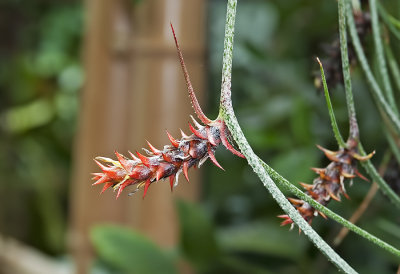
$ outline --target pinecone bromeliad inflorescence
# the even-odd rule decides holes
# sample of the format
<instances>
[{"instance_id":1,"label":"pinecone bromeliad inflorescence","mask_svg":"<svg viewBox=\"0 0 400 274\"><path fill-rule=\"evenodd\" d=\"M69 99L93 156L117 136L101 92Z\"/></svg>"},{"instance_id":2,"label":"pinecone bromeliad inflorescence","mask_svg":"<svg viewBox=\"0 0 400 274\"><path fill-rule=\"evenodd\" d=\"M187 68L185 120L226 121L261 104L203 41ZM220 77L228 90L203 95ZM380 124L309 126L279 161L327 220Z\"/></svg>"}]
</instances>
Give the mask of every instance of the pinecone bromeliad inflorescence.
<instances>
[{"instance_id":1,"label":"pinecone bromeliad inflorescence","mask_svg":"<svg viewBox=\"0 0 400 274\"><path fill-rule=\"evenodd\" d=\"M93 185L104 184L102 192L111 187L117 192L117 199L124 189L131 185L136 185L136 189L130 193L134 193L141 188L144 188L143 198L144 198L150 185L155 182L168 178L171 186L171 191L178 183L179 174L183 172L184 175L189 182L188 169L192 167L200 167L203 162L210 158L213 163L220 168L223 169L216 159L214 154L217 147L221 144L234 154L243 158L245 157L239 152L229 143L230 137L230 133L223 120L220 117L213 121L206 117L202 111L199 104L190 81L180 48L176 38L174 30L171 23L171 27L181 65L183 71L192 105L197 116L204 125L200 124L192 117L195 126L189 123L189 127L192 135L188 136L181 131L183 137L179 140L176 140L167 132L171 145L165 145L162 150L157 149L148 142L150 150L144 149L147 155L143 155L138 152L136 154L130 153L131 159L129 159L115 151L117 160L104 157L96 157L95 161L103 172L93 173L95 182Z\"/></svg>"},{"instance_id":2,"label":"pinecone bromeliad inflorescence","mask_svg":"<svg viewBox=\"0 0 400 274\"><path fill-rule=\"evenodd\" d=\"M367 180L364 176L359 173L357 169L357 161L365 161L371 158L375 152L373 152L366 156L359 155L357 147L358 145L358 138L350 137L347 142L345 148L341 148L337 151L331 151L319 146L317 147L323 151L325 155L331 162L326 168L312 168L318 175L311 184L300 183L306 191L307 194L323 206L325 206L333 199L339 202L342 195L348 198L344 185L345 179L350 180L350 186L352 183L352 179L358 176L363 179ZM325 218L327 217L321 212L315 209L308 203L300 199L288 198L293 205L308 223L311 224L314 217L320 215ZM281 224L282 226L290 224L292 229L294 224L292 219L287 215L279 215L278 217L284 219Z\"/></svg>"}]
</instances>

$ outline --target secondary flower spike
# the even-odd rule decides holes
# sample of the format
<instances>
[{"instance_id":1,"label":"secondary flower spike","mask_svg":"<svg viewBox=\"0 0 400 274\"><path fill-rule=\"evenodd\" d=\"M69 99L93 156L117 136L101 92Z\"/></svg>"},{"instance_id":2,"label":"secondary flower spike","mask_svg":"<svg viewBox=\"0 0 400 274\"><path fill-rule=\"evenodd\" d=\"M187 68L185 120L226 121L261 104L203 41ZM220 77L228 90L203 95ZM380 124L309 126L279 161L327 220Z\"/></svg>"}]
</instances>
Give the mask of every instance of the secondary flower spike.
<instances>
[{"instance_id":1,"label":"secondary flower spike","mask_svg":"<svg viewBox=\"0 0 400 274\"><path fill-rule=\"evenodd\" d=\"M347 142L347 148L342 148L338 151L331 151L319 146L317 147L323 151L325 155L331 162L326 168L313 168L311 169L319 175L314 179L313 184L308 184L300 183L306 191L306 193L320 204L325 206L333 199L340 202L340 196L343 195L348 198L345 188L344 183L346 179L350 179L350 186L353 178L358 177L367 180L364 176L359 173L357 169L357 161L365 161L371 158L375 152L373 152L366 156L362 156L358 154L357 147L358 143L357 138L350 137ZM320 215L325 218L327 217L321 212L315 209L308 203L300 199L287 198L310 225L314 217ZM283 218L281 225L291 224L293 228L293 220L287 215L280 215L279 218Z\"/></svg>"},{"instance_id":2,"label":"secondary flower spike","mask_svg":"<svg viewBox=\"0 0 400 274\"><path fill-rule=\"evenodd\" d=\"M217 119L213 121L206 117L201 109L193 89L174 30L171 23L171 27L181 65L187 86L192 105L197 116L204 125L200 124L192 117L194 126L189 123L189 128L192 133L189 137L181 130L182 136L180 140L175 139L167 132L171 145L165 145L162 151L156 148L148 142L149 149L144 149L146 155L136 152L135 154L130 153L131 159L115 152L117 160L104 157L96 157L95 161L103 172L93 173L95 182L93 185L103 184L102 194L107 189L111 187L117 192L117 198L121 195L122 191L127 187L131 185L136 185L136 189L130 193L134 193L141 188L144 188L143 198L144 198L151 184L160 180L169 179L171 190L178 184L179 175L183 173L187 181L189 181L188 170L192 167L200 167L209 157L216 166L223 169L217 161L214 154L217 147L221 144L234 154L243 158L245 157L239 152L229 143L230 133L222 119Z\"/></svg>"}]
</instances>

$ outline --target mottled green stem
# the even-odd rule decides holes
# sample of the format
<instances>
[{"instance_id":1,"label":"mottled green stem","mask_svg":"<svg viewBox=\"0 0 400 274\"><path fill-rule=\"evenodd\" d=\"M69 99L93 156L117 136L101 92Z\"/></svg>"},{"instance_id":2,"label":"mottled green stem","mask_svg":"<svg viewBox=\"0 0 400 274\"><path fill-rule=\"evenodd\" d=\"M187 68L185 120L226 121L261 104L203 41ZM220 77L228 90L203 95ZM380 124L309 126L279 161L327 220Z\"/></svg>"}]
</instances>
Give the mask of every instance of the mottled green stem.
<instances>
[{"instance_id":1,"label":"mottled green stem","mask_svg":"<svg viewBox=\"0 0 400 274\"><path fill-rule=\"evenodd\" d=\"M385 57L384 53L379 21L378 16L378 10L376 0L369 0L372 26L376 57L378 62L378 71L382 80L385 93L386 97L394 112L398 113L397 107L394 98L392 86L391 86Z\"/></svg>"},{"instance_id":2,"label":"mottled green stem","mask_svg":"<svg viewBox=\"0 0 400 274\"><path fill-rule=\"evenodd\" d=\"M400 91L400 69L398 64L389 45L390 44L385 44L385 50L391 72L393 77L392 78L394 81L398 90L399 93Z\"/></svg>"},{"instance_id":3,"label":"mottled green stem","mask_svg":"<svg viewBox=\"0 0 400 274\"><path fill-rule=\"evenodd\" d=\"M400 122L399 118L388 103L384 97L381 89L372 73L371 69L369 65L361 44L356 28L351 8L351 0L347 0L345 6L346 13L346 17L348 21L348 25L350 34L355 51L362 68L366 76L367 81L371 88L372 94L378 105L383 111L384 115L390 120L391 125L398 135L400 135Z\"/></svg>"},{"instance_id":4,"label":"mottled green stem","mask_svg":"<svg viewBox=\"0 0 400 274\"><path fill-rule=\"evenodd\" d=\"M378 3L378 11L380 15L381 19L382 18L386 25L395 37L399 40L400 40L400 29L395 24L395 19L393 16L389 15L385 9L382 5ZM399 2L400 4L400 1Z\"/></svg>"},{"instance_id":5,"label":"mottled green stem","mask_svg":"<svg viewBox=\"0 0 400 274\"><path fill-rule=\"evenodd\" d=\"M298 226L322 253L342 271L348 273L356 273L354 269L350 266L317 234L290 203L272 180L264 168L259 159L248 143L239 125L234 113L231 100L231 81L232 59L233 46L234 26L237 0L228 0L225 33L222 79L220 111L219 117L224 120L233 137L250 165L279 205Z\"/></svg>"},{"instance_id":6,"label":"mottled green stem","mask_svg":"<svg viewBox=\"0 0 400 274\"><path fill-rule=\"evenodd\" d=\"M341 53L342 69L343 73L345 90L348 113L349 118L350 122L350 129L349 135L354 138L359 139L359 131L357 122L352 89L349 60L348 58L347 39L346 29L345 6L345 0L338 0L338 19L339 23L340 45Z\"/></svg>"}]
</instances>

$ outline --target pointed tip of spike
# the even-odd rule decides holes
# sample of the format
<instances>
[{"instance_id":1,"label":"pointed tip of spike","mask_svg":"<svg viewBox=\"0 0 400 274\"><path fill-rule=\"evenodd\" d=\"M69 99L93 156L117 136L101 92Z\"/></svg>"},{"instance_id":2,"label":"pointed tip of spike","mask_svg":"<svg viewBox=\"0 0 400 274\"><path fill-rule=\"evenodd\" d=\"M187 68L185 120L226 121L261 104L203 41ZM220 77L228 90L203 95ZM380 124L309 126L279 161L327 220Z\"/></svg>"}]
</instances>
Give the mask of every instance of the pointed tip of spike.
<instances>
[{"instance_id":1,"label":"pointed tip of spike","mask_svg":"<svg viewBox=\"0 0 400 274\"><path fill-rule=\"evenodd\" d=\"M142 199L144 199L147 193L149 187L151 183L150 179L146 180L144 188L144 191Z\"/></svg>"},{"instance_id":2,"label":"pointed tip of spike","mask_svg":"<svg viewBox=\"0 0 400 274\"><path fill-rule=\"evenodd\" d=\"M221 121L219 126L220 136L222 143L225 147L227 149L232 153L242 158L245 158L245 156L234 148L229 142L228 140L225 132L226 126L224 122L225 121Z\"/></svg>"},{"instance_id":3,"label":"pointed tip of spike","mask_svg":"<svg viewBox=\"0 0 400 274\"><path fill-rule=\"evenodd\" d=\"M150 162L149 158L143 155L136 151L136 153L140 160L146 167L150 167Z\"/></svg>"},{"instance_id":4,"label":"pointed tip of spike","mask_svg":"<svg viewBox=\"0 0 400 274\"><path fill-rule=\"evenodd\" d=\"M128 151L128 152L133 160L137 161L141 160L135 156L131 151Z\"/></svg>"},{"instance_id":5,"label":"pointed tip of spike","mask_svg":"<svg viewBox=\"0 0 400 274\"><path fill-rule=\"evenodd\" d=\"M213 163L215 165L224 171L226 170L220 165L216 159L214 154L211 149L211 145L209 143L207 146L207 152L209 157Z\"/></svg>"},{"instance_id":6,"label":"pointed tip of spike","mask_svg":"<svg viewBox=\"0 0 400 274\"><path fill-rule=\"evenodd\" d=\"M188 134L187 136L181 128L180 131L182 138L188 138Z\"/></svg>"},{"instance_id":7,"label":"pointed tip of spike","mask_svg":"<svg viewBox=\"0 0 400 274\"><path fill-rule=\"evenodd\" d=\"M173 175L172 175L169 177L170 183L171 192L173 192L174 183L175 177L174 173Z\"/></svg>"},{"instance_id":8,"label":"pointed tip of spike","mask_svg":"<svg viewBox=\"0 0 400 274\"><path fill-rule=\"evenodd\" d=\"M190 78L185 65L182 53L180 49L179 44L176 37L175 31L172 25L172 23L170 23L171 28L175 42L176 47L181 65L182 70L184 75L192 105L197 116L203 123L207 125L211 123L212 122L208 117L207 118L203 112L195 95L193 87L191 83Z\"/></svg>"},{"instance_id":9,"label":"pointed tip of spike","mask_svg":"<svg viewBox=\"0 0 400 274\"><path fill-rule=\"evenodd\" d=\"M196 136L201 139L202 139L206 140L207 138L206 136L201 133L196 129L194 128L190 122L188 122L190 131Z\"/></svg>"},{"instance_id":10,"label":"pointed tip of spike","mask_svg":"<svg viewBox=\"0 0 400 274\"><path fill-rule=\"evenodd\" d=\"M184 162L182 167L184 175L188 183L189 182L190 182L188 174L188 162L186 162L188 161Z\"/></svg>"},{"instance_id":11,"label":"pointed tip of spike","mask_svg":"<svg viewBox=\"0 0 400 274\"><path fill-rule=\"evenodd\" d=\"M153 146L147 139L146 141L151 151L156 155L160 155L161 153L161 151Z\"/></svg>"},{"instance_id":12,"label":"pointed tip of spike","mask_svg":"<svg viewBox=\"0 0 400 274\"><path fill-rule=\"evenodd\" d=\"M179 141L178 141L172 137L172 135L166 130L167 135L172 145L177 148L179 147Z\"/></svg>"}]
</instances>

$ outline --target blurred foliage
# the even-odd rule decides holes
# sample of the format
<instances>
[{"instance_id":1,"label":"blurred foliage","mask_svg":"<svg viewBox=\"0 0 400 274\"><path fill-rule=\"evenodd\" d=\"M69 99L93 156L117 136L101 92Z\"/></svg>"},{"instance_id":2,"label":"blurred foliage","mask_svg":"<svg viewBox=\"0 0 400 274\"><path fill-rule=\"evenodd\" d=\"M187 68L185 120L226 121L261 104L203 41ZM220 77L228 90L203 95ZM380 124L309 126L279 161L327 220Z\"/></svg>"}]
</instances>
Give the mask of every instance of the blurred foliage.
<instances>
[{"instance_id":1,"label":"blurred foliage","mask_svg":"<svg viewBox=\"0 0 400 274\"><path fill-rule=\"evenodd\" d=\"M3 38L0 42L0 114L0 172L2 176L0 183L0 198L2 202L0 213L0 232L16 237L48 252L55 253L65 252L65 242L69 173L72 142L75 130L78 105L78 92L82 86L83 76L79 53L82 30L82 9L80 1L50 1L46 0L28 1L9 0L0 2L0 30Z\"/></svg>"},{"instance_id":2,"label":"blurred foliage","mask_svg":"<svg viewBox=\"0 0 400 274\"><path fill-rule=\"evenodd\" d=\"M2 0L0 4L0 31L3 35L0 44L0 171L2 178L0 182L0 232L20 239L51 254L64 253L68 200L68 187L72 141L75 132L80 91L84 77L80 56L82 33L82 2L75 0L38 0L34 1ZM336 148L323 95L313 85L315 72L319 69L313 57L324 57L323 47L337 38L337 1L289 0L273 1L263 0L239 1L236 29L233 70L233 104L245 134L257 154L295 185L300 181L311 183L315 175L309 168L314 166L323 167L327 162L314 144L319 144L333 150ZM177 205L182 233L178 252L162 250L136 232L109 226L99 227L92 231L92 239L99 256L95 269L100 269L100 273L128 273L132 270L143 273L162 266L163 273L176 271L179 260L188 261L199 273L335 273L336 271L302 235L279 226L280 220L274 217L282 212L244 161L220 149L216 156L227 172L222 172L208 164L206 171L202 206L179 201ZM216 118L218 108L226 1L210 0L208 4L209 90L209 113ZM360 72L356 66L353 71L353 87L362 140L367 151L378 150L373 160L377 167L387 145L382 135L381 122ZM351 233L337 250L353 266L362 273L394 273L396 265L395 259ZM358 224L395 246L400 246L399 231L400 220L384 196L378 194ZM331 203L328 207L346 218L356 209L368 190L370 184L357 180L348 190L351 200ZM330 87L335 112L342 132L346 135L348 126L343 89L340 85L335 88ZM312 225L327 242L331 242L341 227L335 223L317 218ZM397 20L400 15L398 0L389 0L384 2ZM367 37L365 47L368 54L372 54L370 37Z\"/></svg>"},{"instance_id":3,"label":"blurred foliage","mask_svg":"<svg viewBox=\"0 0 400 274\"><path fill-rule=\"evenodd\" d=\"M91 238L98 253L99 257L114 268L113 273L138 273L142 274L163 273L170 274L177 273L172 258L144 236L127 228L124 228L116 226L105 225L96 227L91 232Z\"/></svg>"}]
</instances>

